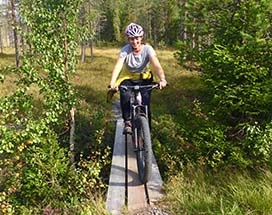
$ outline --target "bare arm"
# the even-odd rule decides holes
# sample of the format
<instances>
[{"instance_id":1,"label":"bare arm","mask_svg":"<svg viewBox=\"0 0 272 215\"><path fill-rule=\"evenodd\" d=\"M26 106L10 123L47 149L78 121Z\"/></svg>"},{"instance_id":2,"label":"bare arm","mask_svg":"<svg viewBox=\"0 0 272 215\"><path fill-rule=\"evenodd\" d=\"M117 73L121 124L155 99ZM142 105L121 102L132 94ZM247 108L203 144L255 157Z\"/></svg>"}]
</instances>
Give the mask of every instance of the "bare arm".
<instances>
[{"instance_id":1,"label":"bare arm","mask_svg":"<svg viewBox=\"0 0 272 215\"><path fill-rule=\"evenodd\" d=\"M158 56L154 56L150 58L150 61L152 65L153 66L156 73L156 74L160 80L159 85L160 83L160 89L161 89L167 85L167 81L166 80L164 71L157 57Z\"/></svg>"},{"instance_id":2,"label":"bare arm","mask_svg":"<svg viewBox=\"0 0 272 215\"><path fill-rule=\"evenodd\" d=\"M111 79L110 84L110 88L113 89L117 89L118 86L116 85L116 81L118 77L123 66L124 60L124 58L121 58L119 56L113 70Z\"/></svg>"}]
</instances>

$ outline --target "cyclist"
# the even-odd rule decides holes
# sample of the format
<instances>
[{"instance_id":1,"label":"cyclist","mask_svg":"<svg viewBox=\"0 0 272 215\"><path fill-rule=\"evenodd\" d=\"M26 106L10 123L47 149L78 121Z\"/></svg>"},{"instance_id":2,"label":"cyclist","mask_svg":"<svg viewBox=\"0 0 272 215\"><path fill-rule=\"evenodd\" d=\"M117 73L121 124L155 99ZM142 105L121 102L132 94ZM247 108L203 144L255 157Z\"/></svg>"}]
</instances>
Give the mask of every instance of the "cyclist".
<instances>
[{"instance_id":1,"label":"cyclist","mask_svg":"<svg viewBox=\"0 0 272 215\"><path fill-rule=\"evenodd\" d=\"M137 85L147 85L153 83L153 75L149 67L150 62L154 69L159 80L159 88L161 89L167 85L164 71L156 55L156 53L152 46L143 42L144 35L144 31L141 25L134 23L130 23L125 30L125 34L128 40L128 44L123 47L120 52L116 63L112 72L112 75L110 83L110 88L113 90L117 90L119 85L126 85L130 86ZM120 89L120 100L122 115L124 122L124 129L123 133L132 133L130 118L130 100L131 90L126 90ZM150 100L151 95L151 91L141 91L143 104L150 106ZM149 119L151 119L150 107L149 108Z\"/></svg>"}]
</instances>

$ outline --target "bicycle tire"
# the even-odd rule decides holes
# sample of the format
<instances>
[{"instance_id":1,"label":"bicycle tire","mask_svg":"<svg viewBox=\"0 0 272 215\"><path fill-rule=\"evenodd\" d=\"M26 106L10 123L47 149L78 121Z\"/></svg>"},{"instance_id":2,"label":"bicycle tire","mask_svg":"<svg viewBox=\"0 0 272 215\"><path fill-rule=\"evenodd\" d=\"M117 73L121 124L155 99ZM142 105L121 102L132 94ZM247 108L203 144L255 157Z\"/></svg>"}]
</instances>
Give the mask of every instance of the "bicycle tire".
<instances>
[{"instance_id":1,"label":"bicycle tire","mask_svg":"<svg viewBox=\"0 0 272 215\"><path fill-rule=\"evenodd\" d=\"M136 115L137 136L137 148L136 153L138 172L139 178L142 183L146 183L150 180L152 171L152 145L151 140L150 129L148 121L146 117L142 115L138 115L137 117Z\"/></svg>"}]
</instances>

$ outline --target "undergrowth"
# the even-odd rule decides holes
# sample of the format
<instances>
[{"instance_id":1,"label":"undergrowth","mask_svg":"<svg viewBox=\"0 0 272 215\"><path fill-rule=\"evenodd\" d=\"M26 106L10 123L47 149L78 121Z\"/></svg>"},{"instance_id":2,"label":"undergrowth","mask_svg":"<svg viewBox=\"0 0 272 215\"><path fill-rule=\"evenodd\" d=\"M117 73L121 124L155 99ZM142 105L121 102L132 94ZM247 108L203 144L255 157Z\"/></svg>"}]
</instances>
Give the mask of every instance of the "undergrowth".
<instances>
[{"instance_id":1,"label":"undergrowth","mask_svg":"<svg viewBox=\"0 0 272 215\"><path fill-rule=\"evenodd\" d=\"M166 197L166 202L167 207L172 214L228 214L233 215L256 214L272 214L272 202L271 198L272 190L272 175L270 171L259 169L253 172L245 171L239 171L232 169L224 169L215 171L211 171L190 165L188 165L183 171L172 177L167 184Z\"/></svg>"}]
</instances>

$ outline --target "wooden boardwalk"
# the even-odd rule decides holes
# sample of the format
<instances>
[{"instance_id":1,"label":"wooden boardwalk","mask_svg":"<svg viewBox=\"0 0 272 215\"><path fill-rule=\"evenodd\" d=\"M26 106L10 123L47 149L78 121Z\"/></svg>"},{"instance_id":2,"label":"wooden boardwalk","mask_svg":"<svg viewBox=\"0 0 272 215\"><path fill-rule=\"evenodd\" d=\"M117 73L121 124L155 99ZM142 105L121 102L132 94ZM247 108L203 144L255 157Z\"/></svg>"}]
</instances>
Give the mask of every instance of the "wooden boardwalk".
<instances>
[{"instance_id":1,"label":"wooden boardwalk","mask_svg":"<svg viewBox=\"0 0 272 215\"><path fill-rule=\"evenodd\" d=\"M119 118L116 122L116 129L114 147L112 161L111 171L108 190L106 203L107 209L111 214L116 215L122 214L122 212L126 207L128 211L133 211L147 207L151 205L163 197L162 189L163 183L161 177L154 155L153 154L152 173L151 180L145 185L141 184L138 177L137 165L136 160L136 156L132 148L132 144L131 135L122 135L123 127L123 121Z\"/></svg>"}]
</instances>

